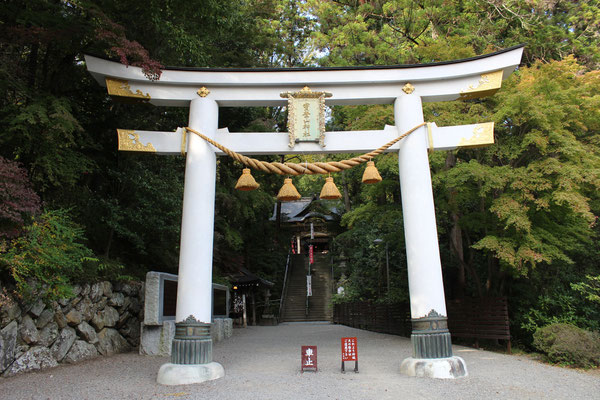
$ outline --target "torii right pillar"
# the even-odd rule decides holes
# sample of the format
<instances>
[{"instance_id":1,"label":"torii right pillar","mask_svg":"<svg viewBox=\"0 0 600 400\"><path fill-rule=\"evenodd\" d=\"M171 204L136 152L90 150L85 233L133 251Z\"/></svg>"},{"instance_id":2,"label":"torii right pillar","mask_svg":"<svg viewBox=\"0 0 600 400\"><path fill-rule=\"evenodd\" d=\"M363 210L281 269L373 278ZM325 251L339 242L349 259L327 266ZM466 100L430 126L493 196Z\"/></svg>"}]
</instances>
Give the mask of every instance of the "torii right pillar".
<instances>
[{"instance_id":1,"label":"torii right pillar","mask_svg":"<svg viewBox=\"0 0 600 400\"><path fill-rule=\"evenodd\" d=\"M404 360L401 365L401 373L411 376L451 379L467 376L466 364L462 358L453 356L450 333L448 329L446 307L440 258L431 179L427 150L428 146L427 127L423 126L400 142L399 157L399 168L408 270L408 275L411 311L413 356ZM423 122L422 102L417 88L405 86L399 97L395 100L394 107L395 123L399 132L404 132Z\"/></svg>"}]
</instances>

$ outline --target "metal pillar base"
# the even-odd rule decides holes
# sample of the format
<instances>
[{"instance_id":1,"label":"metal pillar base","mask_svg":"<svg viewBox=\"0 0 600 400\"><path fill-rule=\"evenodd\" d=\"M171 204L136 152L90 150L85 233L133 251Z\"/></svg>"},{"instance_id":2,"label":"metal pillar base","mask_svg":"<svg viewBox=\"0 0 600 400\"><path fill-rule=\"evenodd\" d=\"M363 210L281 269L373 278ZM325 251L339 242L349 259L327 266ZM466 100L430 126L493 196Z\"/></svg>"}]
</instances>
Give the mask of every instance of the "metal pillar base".
<instances>
[{"instance_id":1,"label":"metal pillar base","mask_svg":"<svg viewBox=\"0 0 600 400\"><path fill-rule=\"evenodd\" d=\"M419 359L438 358L446 358L452 356L451 336L447 327L447 318L439 314L432 309L426 317L416 319L412 319L412 332L411 339L413 346L413 358Z\"/></svg>"},{"instance_id":2,"label":"metal pillar base","mask_svg":"<svg viewBox=\"0 0 600 400\"><path fill-rule=\"evenodd\" d=\"M175 336L172 343L171 362L166 364L162 365L158 373L157 382L166 385L179 385L197 383L209 380L217 379L225 375L223 367L219 364L212 361L212 341L210 333L211 324L199 322L192 315L184 321L175 324Z\"/></svg>"},{"instance_id":3,"label":"metal pillar base","mask_svg":"<svg viewBox=\"0 0 600 400\"><path fill-rule=\"evenodd\" d=\"M449 332L437 333L415 333L414 330L411 336L411 341L413 345L413 356L416 358L443 358L453 356L452 352L451 337Z\"/></svg>"}]
</instances>

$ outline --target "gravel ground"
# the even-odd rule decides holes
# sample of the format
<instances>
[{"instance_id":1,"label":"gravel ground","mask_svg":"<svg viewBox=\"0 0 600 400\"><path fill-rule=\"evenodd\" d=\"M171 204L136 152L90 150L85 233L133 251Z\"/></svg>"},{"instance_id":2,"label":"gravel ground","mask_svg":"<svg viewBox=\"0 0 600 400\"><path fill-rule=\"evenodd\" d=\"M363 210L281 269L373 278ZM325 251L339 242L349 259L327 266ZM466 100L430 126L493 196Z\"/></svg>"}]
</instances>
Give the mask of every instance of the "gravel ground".
<instances>
[{"instance_id":1,"label":"gravel ground","mask_svg":"<svg viewBox=\"0 0 600 400\"><path fill-rule=\"evenodd\" d=\"M453 380L440 380L409 377L398 374L401 360L411 355L410 339L364 331L337 325L298 323L269 327L253 327L235 330L233 337L214 346L214 360L224 365L226 374L224 378L200 384L171 387L158 385L155 380L158 369L169 358L142 356L131 353L96 359L83 363L7 378L0 378L0 399L236 399L421 399L600 399L600 375L599 371L585 372L546 365L522 356L510 356L454 345L454 354L464 358L469 372L469 377ZM346 363L348 373L340 374L340 337L358 336L359 374L352 373L353 363ZM317 345L319 372L300 372L300 345Z\"/></svg>"}]
</instances>

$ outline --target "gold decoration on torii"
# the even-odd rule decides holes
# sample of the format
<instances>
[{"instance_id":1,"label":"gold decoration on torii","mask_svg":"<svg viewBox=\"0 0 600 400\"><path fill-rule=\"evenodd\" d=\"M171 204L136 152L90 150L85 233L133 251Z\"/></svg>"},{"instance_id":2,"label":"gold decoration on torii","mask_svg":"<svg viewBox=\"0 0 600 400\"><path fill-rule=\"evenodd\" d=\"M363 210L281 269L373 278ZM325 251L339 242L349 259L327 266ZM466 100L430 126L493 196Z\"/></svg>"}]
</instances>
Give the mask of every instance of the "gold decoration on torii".
<instances>
[{"instance_id":1,"label":"gold decoration on torii","mask_svg":"<svg viewBox=\"0 0 600 400\"><path fill-rule=\"evenodd\" d=\"M197 92L198 95L203 98L207 97L210 93L210 89L209 91L205 86L202 86Z\"/></svg>"},{"instance_id":2,"label":"gold decoration on torii","mask_svg":"<svg viewBox=\"0 0 600 400\"><path fill-rule=\"evenodd\" d=\"M118 150L121 151L149 152L156 152L156 150L152 143L149 142L145 145L141 143L139 135L133 130L117 129L118 135Z\"/></svg>"},{"instance_id":3,"label":"gold decoration on torii","mask_svg":"<svg viewBox=\"0 0 600 400\"><path fill-rule=\"evenodd\" d=\"M477 85L469 85L467 89L461 91L459 99L462 100L467 100L489 96L493 95L501 88L503 75L503 70L499 70L483 74L481 74Z\"/></svg>"},{"instance_id":4,"label":"gold decoration on torii","mask_svg":"<svg viewBox=\"0 0 600 400\"><path fill-rule=\"evenodd\" d=\"M415 89L415 87L409 82L408 82L403 86L402 91L409 95L413 93Z\"/></svg>"},{"instance_id":5,"label":"gold decoration on torii","mask_svg":"<svg viewBox=\"0 0 600 400\"><path fill-rule=\"evenodd\" d=\"M477 148L486 146L494 143L494 122L490 122L486 123L477 124L473 130L473 135L469 138L462 138L457 147L461 148L462 147Z\"/></svg>"},{"instance_id":6,"label":"gold decoration on torii","mask_svg":"<svg viewBox=\"0 0 600 400\"><path fill-rule=\"evenodd\" d=\"M106 85L108 94L112 96L122 97L135 99L139 99L144 101L148 101L152 98L149 93L144 94L141 90L137 90L133 92L130 85L128 81L119 79L106 77L105 80Z\"/></svg>"}]
</instances>

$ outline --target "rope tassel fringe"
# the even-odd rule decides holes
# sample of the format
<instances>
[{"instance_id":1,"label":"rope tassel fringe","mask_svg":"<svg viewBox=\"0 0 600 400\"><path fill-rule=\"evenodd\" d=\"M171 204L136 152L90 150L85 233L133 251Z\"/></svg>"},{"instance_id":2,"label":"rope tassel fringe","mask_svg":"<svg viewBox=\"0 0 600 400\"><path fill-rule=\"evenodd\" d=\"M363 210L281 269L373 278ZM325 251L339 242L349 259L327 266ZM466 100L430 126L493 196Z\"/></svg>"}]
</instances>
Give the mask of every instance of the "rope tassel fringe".
<instances>
[{"instance_id":1,"label":"rope tassel fringe","mask_svg":"<svg viewBox=\"0 0 600 400\"><path fill-rule=\"evenodd\" d=\"M320 196L321 199L330 200L335 200L341 198L342 196L334 182L332 177L327 177L324 185L321 191Z\"/></svg>"},{"instance_id":2,"label":"rope tassel fringe","mask_svg":"<svg viewBox=\"0 0 600 400\"><path fill-rule=\"evenodd\" d=\"M284 202L299 200L301 196L293 184L291 178L286 178L283 185L279 191L277 196L277 200Z\"/></svg>"},{"instance_id":3,"label":"rope tassel fringe","mask_svg":"<svg viewBox=\"0 0 600 400\"><path fill-rule=\"evenodd\" d=\"M236 184L235 189L243 191L251 191L257 189L260 185L256 182L254 178L251 174L251 170L248 168L244 168L242 174L238 180Z\"/></svg>"}]
</instances>

